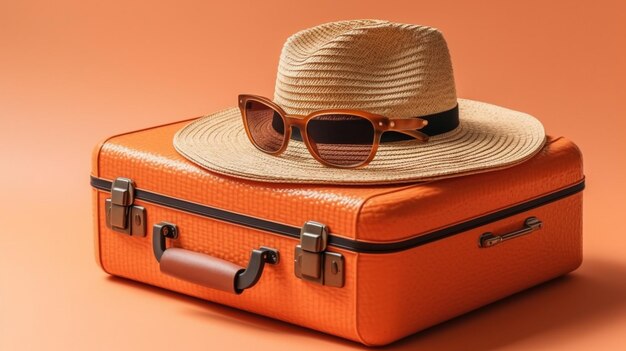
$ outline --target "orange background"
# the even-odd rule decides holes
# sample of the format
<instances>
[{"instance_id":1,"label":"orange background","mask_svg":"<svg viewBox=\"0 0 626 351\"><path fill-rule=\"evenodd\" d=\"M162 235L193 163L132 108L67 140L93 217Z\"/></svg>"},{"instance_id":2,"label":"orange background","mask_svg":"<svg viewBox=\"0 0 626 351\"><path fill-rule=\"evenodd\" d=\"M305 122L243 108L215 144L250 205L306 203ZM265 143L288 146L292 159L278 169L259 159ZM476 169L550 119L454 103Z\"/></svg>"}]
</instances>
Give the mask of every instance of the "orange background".
<instances>
[{"instance_id":1,"label":"orange background","mask_svg":"<svg viewBox=\"0 0 626 351\"><path fill-rule=\"evenodd\" d=\"M91 149L101 138L117 133L195 116L233 105L237 93L246 92L272 96L277 60L284 40L295 31L328 21L352 18L377 18L436 26L445 33L452 56L459 96L486 101L534 114L542 120L549 134L566 136L577 142L583 151L587 178L584 209L584 264L575 273L519 294L391 345L389 349L626 349L626 171L626 120L622 111L626 97L626 4L622 1L525 1L514 4L504 1L475 1L462 4L449 1L381 1L265 2L239 1L214 4L199 1L151 2L19 1L1 0L0 5L0 226L0 350L43 349L179 349L254 348L280 350L358 349L359 345L298 327L136 283L109 277L98 269L92 256L91 192L88 183Z\"/></svg>"}]
</instances>

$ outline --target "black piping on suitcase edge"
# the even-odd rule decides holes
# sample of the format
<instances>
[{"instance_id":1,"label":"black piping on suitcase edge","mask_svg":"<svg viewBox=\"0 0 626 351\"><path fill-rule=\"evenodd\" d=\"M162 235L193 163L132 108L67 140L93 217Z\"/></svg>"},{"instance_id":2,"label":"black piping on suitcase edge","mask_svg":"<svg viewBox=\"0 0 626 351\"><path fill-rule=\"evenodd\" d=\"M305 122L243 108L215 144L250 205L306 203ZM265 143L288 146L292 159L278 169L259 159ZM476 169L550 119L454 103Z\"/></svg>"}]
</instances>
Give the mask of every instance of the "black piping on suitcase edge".
<instances>
[{"instance_id":1,"label":"black piping on suitcase edge","mask_svg":"<svg viewBox=\"0 0 626 351\"><path fill-rule=\"evenodd\" d=\"M520 204L446 228L418 236L402 241L390 243L377 243L363 242L329 235L328 240L329 245L351 251L362 253L382 254L406 250L448 237L541 206L575 194L583 190L585 186L584 180L578 183L566 188ZM190 202L139 189L136 189L136 198L144 201L194 214L241 225L299 239L301 228L282 224ZM91 176L91 186L101 191L110 192L112 182L107 180Z\"/></svg>"}]
</instances>

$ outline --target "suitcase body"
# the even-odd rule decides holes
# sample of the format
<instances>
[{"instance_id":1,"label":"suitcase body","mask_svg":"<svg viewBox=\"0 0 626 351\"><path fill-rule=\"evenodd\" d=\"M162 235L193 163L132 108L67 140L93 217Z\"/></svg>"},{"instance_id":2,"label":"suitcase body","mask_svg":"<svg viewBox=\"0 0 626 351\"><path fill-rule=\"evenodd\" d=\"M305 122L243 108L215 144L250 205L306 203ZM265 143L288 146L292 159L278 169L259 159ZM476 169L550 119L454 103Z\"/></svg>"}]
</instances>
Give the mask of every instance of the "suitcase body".
<instances>
[{"instance_id":1,"label":"suitcase body","mask_svg":"<svg viewBox=\"0 0 626 351\"><path fill-rule=\"evenodd\" d=\"M582 192L584 180L580 150L567 139L550 137L542 150L533 159L505 169L455 178L409 184L378 186L345 186L259 183L222 176L203 170L179 155L172 146L172 137L186 122L180 122L111 137L94 149L91 182L93 194L95 248L98 264L108 273L286 321L369 345L384 345L428 327L578 268L582 259Z\"/></svg>"}]
</instances>

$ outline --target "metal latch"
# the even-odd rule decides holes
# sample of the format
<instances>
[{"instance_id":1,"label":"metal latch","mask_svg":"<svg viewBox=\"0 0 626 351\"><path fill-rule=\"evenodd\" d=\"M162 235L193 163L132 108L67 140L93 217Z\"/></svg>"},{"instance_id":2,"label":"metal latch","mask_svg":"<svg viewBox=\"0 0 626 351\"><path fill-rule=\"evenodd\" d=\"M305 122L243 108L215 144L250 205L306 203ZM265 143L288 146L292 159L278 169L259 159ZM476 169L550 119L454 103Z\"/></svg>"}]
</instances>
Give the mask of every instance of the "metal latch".
<instances>
[{"instance_id":1,"label":"metal latch","mask_svg":"<svg viewBox=\"0 0 626 351\"><path fill-rule=\"evenodd\" d=\"M106 222L107 227L115 231L133 236L146 236L146 211L144 207L133 205L135 194L135 185L131 179L119 177L113 181L111 189L111 198L105 200Z\"/></svg>"},{"instance_id":2,"label":"metal latch","mask_svg":"<svg viewBox=\"0 0 626 351\"><path fill-rule=\"evenodd\" d=\"M343 287L344 283L344 259L342 255L338 253L325 251L327 246L328 236L328 231L326 225L313 221L308 221L304 225L301 231L300 240L300 244L296 246L295 253L295 265L294 270L297 277L301 279L332 287Z\"/></svg>"}]
</instances>

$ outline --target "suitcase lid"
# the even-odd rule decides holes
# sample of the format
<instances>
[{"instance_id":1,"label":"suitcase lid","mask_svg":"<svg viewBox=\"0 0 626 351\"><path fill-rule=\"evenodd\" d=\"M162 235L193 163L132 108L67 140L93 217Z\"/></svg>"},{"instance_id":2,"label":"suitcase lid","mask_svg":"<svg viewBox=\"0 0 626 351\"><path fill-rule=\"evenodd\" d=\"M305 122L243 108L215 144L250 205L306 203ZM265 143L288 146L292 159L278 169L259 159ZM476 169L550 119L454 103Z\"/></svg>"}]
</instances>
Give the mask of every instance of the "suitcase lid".
<instances>
[{"instance_id":1,"label":"suitcase lid","mask_svg":"<svg viewBox=\"0 0 626 351\"><path fill-rule=\"evenodd\" d=\"M562 137L548 137L546 144L537 155L525 162L508 168L454 178L408 184L355 186L262 183L225 176L210 172L188 161L177 153L172 145L173 135L189 121L184 121L127 133L109 138L94 149L92 167L92 186L104 191L110 190L112 181L120 176L134 180L139 199L278 234L299 238L301 229L306 222L313 221L325 224L329 230L328 245L361 252L388 252L406 249L448 236L558 199L581 191L584 186L581 153L574 143Z\"/></svg>"}]
</instances>

